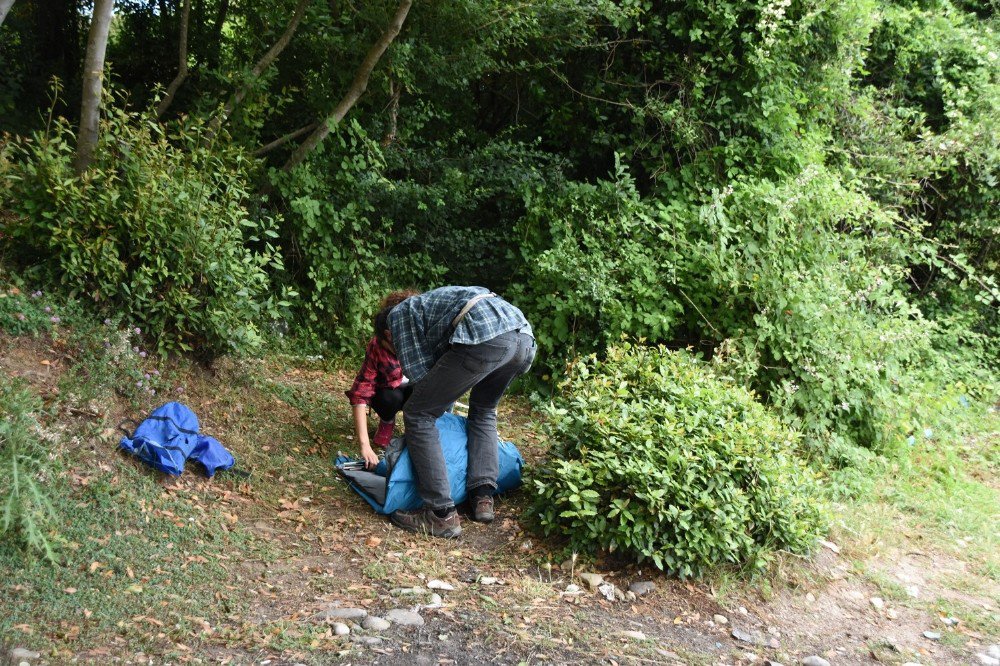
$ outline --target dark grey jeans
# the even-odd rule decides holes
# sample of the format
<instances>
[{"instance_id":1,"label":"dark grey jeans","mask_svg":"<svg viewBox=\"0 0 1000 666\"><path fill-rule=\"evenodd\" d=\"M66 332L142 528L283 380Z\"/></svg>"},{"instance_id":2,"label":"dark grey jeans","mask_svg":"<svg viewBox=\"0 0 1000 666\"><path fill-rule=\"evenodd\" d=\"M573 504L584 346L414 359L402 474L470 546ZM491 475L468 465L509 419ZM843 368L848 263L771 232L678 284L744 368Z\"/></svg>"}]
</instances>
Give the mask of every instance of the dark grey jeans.
<instances>
[{"instance_id":1,"label":"dark grey jeans","mask_svg":"<svg viewBox=\"0 0 1000 666\"><path fill-rule=\"evenodd\" d=\"M528 334L514 331L477 345L453 344L422 379L415 384L411 395L403 408L406 444L409 449L419 493L426 506L436 510L453 506L445 462L435 421L457 400L471 388L468 423L468 462L466 486L469 491L484 485L496 488L499 469L496 407L512 381L530 368L536 353L535 340Z\"/></svg>"}]
</instances>

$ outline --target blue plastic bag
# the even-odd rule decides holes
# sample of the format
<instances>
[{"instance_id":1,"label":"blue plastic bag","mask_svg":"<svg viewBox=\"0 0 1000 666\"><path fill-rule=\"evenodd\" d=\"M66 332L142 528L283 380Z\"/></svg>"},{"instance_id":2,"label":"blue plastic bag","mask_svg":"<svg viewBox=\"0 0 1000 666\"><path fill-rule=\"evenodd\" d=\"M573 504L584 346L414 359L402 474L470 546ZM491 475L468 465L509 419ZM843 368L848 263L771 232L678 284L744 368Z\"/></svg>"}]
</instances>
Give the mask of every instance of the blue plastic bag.
<instances>
[{"instance_id":1,"label":"blue plastic bag","mask_svg":"<svg viewBox=\"0 0 1000 666\"><path fill-rule=\"evenodd\" d=\"M371 505L376 512L387 515L399 510L412 510L421 507L423 503L418 493L412 465L403 438L395 438L387 449L385 459L373 470L344 469L344 464L358 461L344 456L337 457L335 464L339 472L349 483L354 490ZM466 425L466 418L450 413L445 413L436 421L449 479L452 500L458 505L466 499L466 474L468 461ZM499 441L499 459L498 492L504 492L520 486L524 461L516 446L512 442Z\"/></svg>"},{"instance_id":2,"label":"blue plastic bag","mask_svg":"<svg viewBox=\"0 0 1000 666\"><path fill-rule=\"evenodd\" d=\"M218 471L233 468L236 459L216 439L199 433L199 425L197 417L191 409L179 402L170 402L158 408L138 426L131 437L122 437L120 447L134 455L142 461L160 471L178 477L184 470L185 461L189 459L201 463L205 468L207 474L210 478Z\"/></svg>"}]
</instances>

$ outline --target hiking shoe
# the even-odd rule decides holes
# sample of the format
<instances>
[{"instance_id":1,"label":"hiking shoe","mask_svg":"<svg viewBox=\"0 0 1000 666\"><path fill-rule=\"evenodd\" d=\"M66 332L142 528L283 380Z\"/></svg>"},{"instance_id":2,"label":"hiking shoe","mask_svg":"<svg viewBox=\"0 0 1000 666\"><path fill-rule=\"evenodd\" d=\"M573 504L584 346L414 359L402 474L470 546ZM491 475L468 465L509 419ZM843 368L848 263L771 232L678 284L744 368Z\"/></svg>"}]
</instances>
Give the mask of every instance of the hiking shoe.
<instances>
[{"instance_id":1,"label":"hiking shoe","mask_svg":"<svg viewBox=\"0 0 1000 666\"><path fill-rule=\"evenodd\" d=\"M494 520L494 504L493 497L488 495L483 495L472 498L473 510L473 517L476 522L489 523Z\"/></svg>"},{"instance_id":2,"label":"hiking shoe","mask_svg":"<svg viewBox=\"0 0 1000 666\"><path fill-rule=\"evenodd\" d=\"M407 511L398 510L392 513L390 519L394 525L408 531L443 538L457 538L462 532L459 515L453 507L445 518L438 518L430 508L422 508L417 510Z\"/></svg>"},{"instance_id":3,"label":"hiking shoe","mask_svg":"<svg viewBox=\"0 0 1000 666\"><path fill-rule=\"evenodd\" d=\"M379 425L373 440L372 441L374 445L384 449L390 444L393 433L394 433L395 421L383 421L381 419Z\"/></svg>"}]
</instances>

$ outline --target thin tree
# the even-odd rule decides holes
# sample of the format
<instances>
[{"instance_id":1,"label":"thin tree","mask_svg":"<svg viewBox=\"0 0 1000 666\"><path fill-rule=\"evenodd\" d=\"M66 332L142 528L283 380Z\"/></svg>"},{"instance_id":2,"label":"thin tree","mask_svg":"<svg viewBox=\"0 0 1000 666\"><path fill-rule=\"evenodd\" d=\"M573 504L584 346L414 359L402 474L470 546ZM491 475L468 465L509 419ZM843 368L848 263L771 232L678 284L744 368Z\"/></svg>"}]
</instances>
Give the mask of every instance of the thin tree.
<instances>
[{"instance_id":1,"label":"thin tree","mask_svg":"<svg viewBox=\"0 0 1000 666\"><path fill-rule=\"evenodd\" d=\"M95 0L84 63L82 103L75 162L75 169L78 175L86 171L92 162L98 139L101 100L103 88L103 74L107 42L114 5L114 0Z\"/></svg>"},{"instance_id":2,"label":"thin tree","mask_svg":"<svg viewBox=\"0 0 1000 666\"><path fill-rule=\"evenodd\" d=\"M178 73L169 85L156 110L156 117L160 118L173 101L178 90L188 75L188 34L190 14L192 0L182 0L181 14L179 32L178 59Z\"/></svg>"},{"instance_id":3,"label":"thin tree","mask_svg":"<svg viewBox=\"0 0 1000 666\"><path fill-rule=\"evenodd\" d=\"M0 25L1 27L14 2L14 0L0 0Z\"/></svg>"},{"instance_id":4,"label":"thin tree","mask_svg":"<svg viewBox=\"0 0 1000 666\"><path fill-rule=\"evenodd\" d=\"M283 167L283 171L289 171L302 162L305 158L330 132L333 127L339 124L365 91L374 67L401 30L413 0L402 0L385 31L369 50L357 71L346 93L330 114L291 155Z\"/></svg>"},{"instance_id":5,"label":"thin tree","mask_svg":"<svg viewBox=\"0 0 1000 666\"><path fill-rule=\"evenodd\" d=\"M251 71L250 75L241 87L236 90L219 113L213 118L208 135L209 140L213 137L247 95L259 77L277 58L290 42L292 37L303 17L308 6L312 0L300 0L295 9L291 20L283 33L275 44L260 58Z\"/></svg>"}]
</instances>

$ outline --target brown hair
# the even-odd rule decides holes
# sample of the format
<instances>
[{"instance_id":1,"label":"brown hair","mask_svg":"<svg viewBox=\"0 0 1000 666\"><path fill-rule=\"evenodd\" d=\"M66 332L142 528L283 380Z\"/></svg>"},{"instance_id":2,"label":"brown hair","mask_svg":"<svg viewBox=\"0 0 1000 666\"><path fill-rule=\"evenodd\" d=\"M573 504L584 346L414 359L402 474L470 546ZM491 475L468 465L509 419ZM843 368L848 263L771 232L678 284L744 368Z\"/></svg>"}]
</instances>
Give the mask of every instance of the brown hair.
<instances>
[{"instance_id":1,"label":"brown hair","mask_svg":"<svg viewBox=\"0 0 1000 666\"><path fill-rule=\"evenodd\" d=\"M388 327L388 316L390 311L397 305L411 296L419 295L422 292L412 289L394 291L385 296L379 304L379 308L373 319L373 326L376 339L385 342L384 334Z\"/></svg>"}]
</instances>

